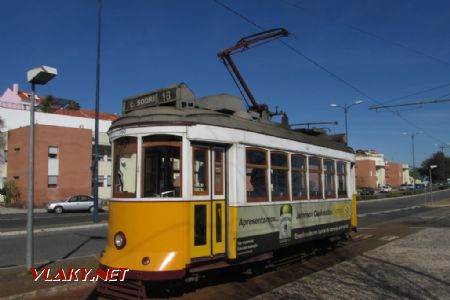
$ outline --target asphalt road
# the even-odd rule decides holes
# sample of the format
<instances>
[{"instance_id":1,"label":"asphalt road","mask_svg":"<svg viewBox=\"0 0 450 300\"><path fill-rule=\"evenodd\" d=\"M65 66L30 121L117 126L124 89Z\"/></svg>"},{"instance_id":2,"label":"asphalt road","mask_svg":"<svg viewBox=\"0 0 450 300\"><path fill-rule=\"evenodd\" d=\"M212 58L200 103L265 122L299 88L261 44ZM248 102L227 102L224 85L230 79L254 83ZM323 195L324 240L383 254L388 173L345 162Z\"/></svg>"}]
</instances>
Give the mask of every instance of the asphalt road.
<instances>
[{"instance_id":1,"label":"asphalt road","mask_svg":"<svg viewBox=\"0 0 450 300\"><path fill-rule=\"evenodd\" d=\"M79 229L35 234L35 261L41 263L54 260L98 254L103 250L106 243L107 226L101 228ZM424 195L418 195L399 199L371 200L358 203L358 227L362 229L370 228L375 224L386 222L393 219L406 218L410 216L429 212L431 208L424 206ZM26 235L21 235L15 236L0 236L0 268L16 266L25 264ZM36 226L44 226L64 225L76 223L85 223L91 221L91 215L82 213L61 214L63 215L47 214L36 214ZM16 228L24 229L26 215L3 215L0 221L0 227L3 231L4 225L11 229ZM450 199L450 190L434 192L434 200ZM107 212L100 215L102 220L107 220Z\"/></svg>"},{"instance_id":2,"label":"asphalt road","mask_svg":"<svg viewBox=\"0 0 450 300\"><path fill-rule=\"evenodd\" d=\"M92 222L92 214L85 212L75 212L71 213L56 214L52 213L34 213L34 227L37 228L58 227ZM27 214L25 213L16 213L14 214L6 214L0 215L0 232L20 230L26 230ZM108 217L108 212L99 212L99 221L107 221Z\"/></svg>"}]
</instances>

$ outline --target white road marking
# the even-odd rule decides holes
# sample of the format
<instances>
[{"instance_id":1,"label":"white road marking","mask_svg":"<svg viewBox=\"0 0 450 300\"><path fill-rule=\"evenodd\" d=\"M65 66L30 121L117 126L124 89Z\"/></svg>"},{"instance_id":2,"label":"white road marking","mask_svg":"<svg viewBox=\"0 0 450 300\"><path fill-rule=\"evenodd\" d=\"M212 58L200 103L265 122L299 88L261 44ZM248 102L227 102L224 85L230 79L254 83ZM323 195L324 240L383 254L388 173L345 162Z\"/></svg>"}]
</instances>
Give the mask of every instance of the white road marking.
<instances>
[{"instance_id":1,"label":"white road marking","mask_svg":"<svg viewBox=\"0 0 450 300\"><path fill-rule=\"evenodd\" d=\"M399 238L399 236L394 236L386 235L388 236L384 236L380 238L379 239L379 240L386 241L391 241Z\"/></svg>"},{"instance_id":2,"label":"white road marking","mask_svg":"<svg viewBox=\"0 0 450 300\"><path fill-rule=\"evenodd\" d=\"M374 235L368 234L360 234L356 235L353 239L354 240L364 240L369 238L373 236Z\"/></svg>"},{"instance_id":3,"label":"white road marking","mask_svg":"<svg viewBox=\"0 0 450 300\"><path fill-rule=\"evenodd\" d=\"M55 232L70 230L81 229L100 228L109 226L108 225L107 223L100 223L98 224L79 225L73 226L60 227L52 228L48 228L34 229L34 234L38 233ZM24 235L28 232L26 230L22 230L20 231L16 231L0 232L0 237L13 236L20 235Z\"/></svg>"},{"instance_id":4,"label":"white road marking","mask_svg":"<svg viewBox=\"0 0 450 300\"><path fill-rule=\"evenodd\" d=\"M407 207L403 208L388 210L381 211L369 213L358 214L357 216L361 218L362 217L364 217L372 215L376 215L385 214L402 211L416 209L422 207L417 205L415 206Z\"/></svg>"}]
</instances>

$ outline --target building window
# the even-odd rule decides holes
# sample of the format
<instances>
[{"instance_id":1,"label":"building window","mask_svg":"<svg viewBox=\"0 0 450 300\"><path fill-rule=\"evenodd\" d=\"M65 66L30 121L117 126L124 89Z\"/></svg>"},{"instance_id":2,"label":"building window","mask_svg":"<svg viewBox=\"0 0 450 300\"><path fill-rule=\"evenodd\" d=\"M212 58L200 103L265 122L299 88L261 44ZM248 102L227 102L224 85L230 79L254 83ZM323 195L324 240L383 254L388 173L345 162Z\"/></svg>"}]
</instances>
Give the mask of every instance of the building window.
<instances>
[{"instance_id":1,"label":"building window","mask_svg":"<svg viewBox=\"0 0 450 300\"><path fill-rule=\"evenodd\" d=\"M107 187L111 187L112 183L112 180L110 175L108 175L107 178Z\"/></svg>"},{"instance_id":2,"label":"building window","mask_svg":"<svg viewBox=\"0 0 450 300\"><path fill-rule=\"evenodd\" d=\"M209 195L209 177L208 154L208 148L197 146L192 146L193 158L193 191L194 195Z\"/></svg>"},{"instance_id":3,"label":"building window","mask_svg":"<svg viewBox=\"0 0 450 300\"><path fill-rule=\"evenodd\" d=\"M267 187L268 183L267 172L267 151L261 149L249 148L246 151L246 179L247 201L250 202L259 202L268 201L268 194Z\"/></svg>"},{"instance_id":4,"label":"building window","mask_svg":"<svg viewBox=\"0 0 450 300\"><path fill-rule=\"evenodd\" d=\"M59 176L48 176L48 186L49 188L53 188L57 187L58 177Z\"/></svg>"},{"instance_id":5,"label":"building window","mask_svg":"<svg viewBox=\"0 0 450 300\"><path fill-rule=\"evenodd\" d=\"M276 152L271 152L270 156L271 158L271 183L272 201L277 201L288 200L290 199L289 195L288 176L289 167L288 166L288 157L286 153Z\"/></svg>"},{"instance_id":6,"label":"building window","mask_svg":"<svg viewBox=\"0 0 450 300\"><path fill-rule=\"evenodd\" d=\"M16 152L19 152L21 150L19 149L21 148L18 147L14 148L15 153Z\"/></svg>"},{"instance_id":7,"label":"building window","mask_svg":"<svg viewBox=\"0 0 450 300\"><path fill-rule=\"evenodd\" d=\"M4 152L4 162L7 162L8 160L8 150L5 149Z\"/></svg>"},{"instance_id":8,"label":"building window","mask_svg":"<svg viewBox=\"0 0 450 300\"><path fill-rule=\"evenodd\" d=\"M319 199L323 198L322 191L322 179L321 174L322 170L321 165L321 159L319 158L311 158L313 157L309 158L309 192L310 199Z\"/></svg>"},{"instance_id":9,"label":"building window","mask_svg":"<svg viewBox=\"0 0 450 300\"><path fill-rule=\"evenodd\" d=\"M20 176L13 176L14 181L15 180L19 180L20 178Z\"/></svg>"},{"instance_id":10,"label":"building window","mask_svg":"<svg viewBox=\"0 0 450 300\"><path fill-rule=\"evenodd\" d=\"M136 197L136 173L137 141L137 137L122 137L114 141L113 181L113 196L121 198Z\"/></svg>"},{"instance_id":11,"label":"building window","mask_svg":"<svg viewBox=\"0 0 450 300\"><path fill-rule=\"evenodd\" d=\"M346 163L344 162L337 162L337 166L338 186L338 196L341 197L348 197L347 190L347 186L346 181L347 183L346 168Z\"/></svg>"},{"instance_id":12,"label":"building window","mask_svg":"<svg viewBox=\"0 0 450 300\"><path fill-rule=\"evenodd\" d=\"M224 153L223 149L216 148L215 147L213 151L214 153L214 194L217 195L223 195L224 193L223 184L224 186Z\"/></svg>"},{"instance_id":13,"label":"building window","mask_svg":"<svg viewBox=\"0 0 450 300\"><path fill-rule=\"evenodd\" d=\"M306 157L299 155L291 155L291 170L292 192L292 200L298 200L307 199L306 175Z\"/></svg>"},{"instance_id":14,"label":"building window","mask_svg":"<svg viewBox=\"0 0 450 300\"><path fill-rule=\"evenodd\" d=\"M51 159L57 159L58 157L58 147L53 146L49 146L51 147L48 147L48 158Z\"/></svg>"},{"instance_id":15,"label":"building window","mask_svg":"<svg viewBox=\"0 0 450 300\"><path fill-rule=\"evenodd\" d=\"M325 189L325 198L336 198L335 179L335 170L334 161L332 160L324 160L324 169Z\"/></svg>"}]
</instances>

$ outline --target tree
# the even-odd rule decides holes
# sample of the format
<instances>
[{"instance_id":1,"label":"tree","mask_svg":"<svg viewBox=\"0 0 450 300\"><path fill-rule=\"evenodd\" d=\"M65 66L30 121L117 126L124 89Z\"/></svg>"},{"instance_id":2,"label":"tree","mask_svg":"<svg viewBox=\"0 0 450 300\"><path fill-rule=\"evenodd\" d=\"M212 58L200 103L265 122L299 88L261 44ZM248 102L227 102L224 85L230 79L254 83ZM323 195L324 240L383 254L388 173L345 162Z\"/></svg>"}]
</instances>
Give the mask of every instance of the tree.
<instances>
[{"instance_id":1,"label":"tree","mask_svg":"<svg viewBox=\"0 0 450 300\"><path fill-rule=\"evenodd\" d=\"M55 99L52 95L49 95L47 96L41 100L38 106L38 110L39 110L46 113L51 113L55 110L54 109L52 106Z\"/></svg>"},{"instance_id":2,"label":"tree","mask_svg":"<svg viewBox=\"0 0 450 300\"><path fill-rule=\"evenodd\" d=\"M437 181L446 182L449 177L450 179L450 157L446 156L443 151L438 151L430 156L430 157L422 162L422 168L421 173L428 176L429 172L429 167L432 165L437 165L438 168L432 169L433 182Z\"/></svg>"},{"instance_id":3,"label":"tree","mask_svg":"<svg viewBox=\"0 0 450 300\"><path fill-rule=\"evenodd\" d=\"M64 107L68 110L80 110L80 106L79 103L73 100L70 100L66 107Z\"/></svg>"}]
</instances>

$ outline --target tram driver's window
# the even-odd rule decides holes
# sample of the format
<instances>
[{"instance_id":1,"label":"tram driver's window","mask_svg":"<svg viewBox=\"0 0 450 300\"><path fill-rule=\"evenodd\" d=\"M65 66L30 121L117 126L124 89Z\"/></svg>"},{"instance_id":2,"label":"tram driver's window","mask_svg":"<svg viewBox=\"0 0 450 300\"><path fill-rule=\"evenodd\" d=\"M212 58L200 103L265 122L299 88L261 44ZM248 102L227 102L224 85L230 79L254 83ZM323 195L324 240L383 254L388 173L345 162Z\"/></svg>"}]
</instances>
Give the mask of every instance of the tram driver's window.
<instances>
[{"instance_id":1,"label":"tram driver's window","mask_svg":"<svg viewBox=\"0 0 450 300\"><path fill-rule=\"evenodd\" d=\"M267 151L260 149L248 148L246 151L246 180L247 202L259 202L268 201L267 176Z\"/></svg>"},{"instance_id":2,"label":"tram driver's window","mask_svg":"<svg viewBox=\"0 0 450 300\"><path fill-rule=\"evenodd\" d=\"M143 181L143 197L181 197L181 163L180 152L181 142L171 141L160 142L148 141L144 137L143 150L143 170L144 174Z\"/></svg>"},{"instance_id":3,"label":"tram driver's window","mask_svg":"<svg viewBox=\"0 0 450 300\"><path fill-rule=\"evenodd\" d=\"M319 158L309 158L309 189L310 199L321 199L323 198L322 191L322 181L321 174L322 170L321 165L321 159Z\"/></svg>"},{"instance_id":4,"label":"tram driver's window","mask_svg":"<svg viewBox=\"0 0 450 300\"><path fill-rule=\"evenodd\" d=\"M121 198L136 197L136 168L137 146L137 137L123 137L114 141L113 183L113 196Z\"/></svg>"},{"instance_id":5,"label":"tram driver's window","mask_svg":"<svg viewBox=\"0 0 450 300\"><path fill-rule=\"evenodd\" d=\"M198 146L194 146L193 148L193 191L194 195L207 195L209 192L208 185L209 179L208 152L208 148Z\"/></svg>"}]
</instances>

